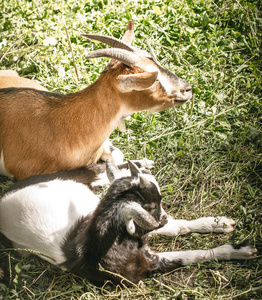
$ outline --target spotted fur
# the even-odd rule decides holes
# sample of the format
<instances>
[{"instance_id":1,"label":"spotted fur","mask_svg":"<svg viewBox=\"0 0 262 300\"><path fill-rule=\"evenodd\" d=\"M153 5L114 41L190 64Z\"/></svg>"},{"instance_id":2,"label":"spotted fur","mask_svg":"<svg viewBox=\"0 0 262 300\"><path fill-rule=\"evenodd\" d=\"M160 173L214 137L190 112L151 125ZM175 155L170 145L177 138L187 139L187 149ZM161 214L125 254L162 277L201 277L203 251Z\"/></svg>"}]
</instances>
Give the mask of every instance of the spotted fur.
<instances>
[{"instance_id":1,"label":"spotted fur","mask_svg":"<svg viewBox=\"0 0 262 300\"><path fill-rule=\"evenodd\" d=\"M102 284L107 280L117 283L127 280L136 283L143 279L156 273L163 273L171 271L178 267L193 263L206 261L212 259L248 259L254 257L257 250L251 246L241 246L225 245L208 250L194 250L153 253L150 249L147 240L148 234L161 233L174 236L191 232L229 232L233 230L234 221L225 217L208 217L190 221L182 220L174 220L171 216L167 216L161 205L161 196L159 187L155 179L148 170L138 167L134 162L129 162L129 175L123 165L120 169L111 162L107 166L111 184L106 194L101 200L91 192L87 185L90 178L98 178L105 171L95 165L86 169L56 173L49 176L41 175L26 179L15 184L2 198L0 202L0 231L13 242L13 246L30 251L51 263L62 267L97 284ZM85 174L89 179L83 179Z\"/></svg>"}]
</instances>

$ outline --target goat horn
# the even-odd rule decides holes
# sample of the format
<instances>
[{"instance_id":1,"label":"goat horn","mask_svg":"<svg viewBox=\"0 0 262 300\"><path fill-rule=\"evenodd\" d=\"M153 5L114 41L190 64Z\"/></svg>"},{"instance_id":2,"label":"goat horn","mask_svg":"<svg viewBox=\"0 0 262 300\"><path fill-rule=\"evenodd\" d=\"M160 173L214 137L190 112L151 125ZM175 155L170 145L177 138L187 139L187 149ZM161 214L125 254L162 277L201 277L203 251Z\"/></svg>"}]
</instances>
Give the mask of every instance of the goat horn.
<instances>
[{"instance_id":1,"label":"goat horn","mask_svg":"<svg viewBox=\"0 0 262 300\"><path fill-rule=\"evenodd\" d=\"M111 48L109 49L104 49L98 50L94 52L87 56L86 57L87 59L101 57L107 57L115 59L131 67L132 66L136 64L140 59L137 55L126 50L117 48Z\"/></svg>"},{"instance_id":2,"label":"goat horn","mask_svg":"<svg viewBox=\"0 0 262 300\"><path fill-rule=\"evenodd\" d=\"M86 38L96 40L108 45L114 48L118 48L133 52L135 52L135 50L134 48L123 41L119 40L116 38L108 36L103 35L87 34L82 34L80 35Z\"/></svg>"},{"instance_id":3,"label":"goat horn","mask_svg":"<svg viewBox=\"0 0 262 300\"><path fill-rule=\"evenodd\" d=\"M151 184L150 181L148 181L146 177L141 174L142 175L139 175L140 184L140 188L150 188Z\"/></svg>"}]
</instances>

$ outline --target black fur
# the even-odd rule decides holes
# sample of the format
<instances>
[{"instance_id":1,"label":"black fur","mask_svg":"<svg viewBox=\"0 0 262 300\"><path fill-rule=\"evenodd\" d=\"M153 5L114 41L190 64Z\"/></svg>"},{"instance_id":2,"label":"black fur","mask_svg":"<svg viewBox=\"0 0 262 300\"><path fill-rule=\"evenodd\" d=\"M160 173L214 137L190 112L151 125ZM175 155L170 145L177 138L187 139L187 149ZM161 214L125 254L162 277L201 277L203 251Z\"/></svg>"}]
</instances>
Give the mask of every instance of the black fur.
<instances>
[{"instance_id":1,"label":"black fur","mask_svg":"<svg viewBox=\"0 0 262 300\"><path fill-rule=\"evenodd\" d=\"M235 250L239 250L241 248L250 245L246 242L242 242L244 243L235 244L231 244L231 245Z\"/></svg>"},{"instance_id":2,"label":"black fur","mask_svg":"<svg viewBox=\"0 0 262 300\"><path fill-rule=\"evenodd\" d=\"M4 250L9 248L9 249L13 248L12 244L1 232L0 235L0 282L5 284L8 285L9 283L10 277L10 273L9 266L10 268L9 261L10 257L9 256L10 254Z\"/></svg>"},{"instance_id":3,"label":"black fur","mask_svg":"<svg viewBox=\"0 0 262 300\"><path fill-rule=\"evenodd\" d=\"M8 189L7 189L6 193L15 191L26 187L35 184L48 182L56 179L65 180L74 180L75 182L82 183L88 186L91 190L95 190L99 189L99 185L94 187L94 184L100 174L105 173L106 169L105 163L98 163L96 164L92 164L88 166L70 170L64 170L49 174L35 175L25 179L18 181ZM129 168L126 162L116 166L120 170ZM140 169L142 167L140 161L133 161ZM151 172L145 169L141 169L142 173L149 174Z\"/></svg>"},{"instance_id":4,"label":"black fur","mask_svg":"<svg viewBox=\"0 0 262 300\"><path fill-rule=\"evenodd\" d=\"M52 99L51 103L56 100L56 102L61 104L61 99L66 98L66 97L71 94L64 95L64 94L57 93L41 90L36 89L32 88L26 88L18 87L20 88L11 87L9 88L0 89L0 95L3 94L7 94L11 97L17 98L18 102L19 101L19 97L18 94L26 92L29 97L34 95L36 96L35 98L37 102L40 99L45 98L47 97ZM50 99L45 99L45 101L49 100Z\"/></svg>"},{"instance_id":5,"label":"black fur","mask_svg":"<svg viewBox=\"0 0 262 300\"><path fill-rule=\"evenodd\" d=\"M184 266L182 259L170 260L163 258L160 261L159 259L158 272L160 273L164 273L173 271L173 270L182 266Z\"/></svg>"},{"instance_id":6,"label":"black fur","mask_svg":"<svg viewBox=\"0 0 262 300\"><path fill-rule=\"evenodd\" d=\"M155 196L156 188L153 183L148 192L140 188L138 179L135 181L133 176L116 180L111 186L92 216L82 219L68 234L62 246L62 248L68 260L62 265L72 272L97 284L102 283L106 280L110 280L116 283L121 282L121 278L116 273L126 278L130 281L135 282L147 277L157 270L161 270L158 265L158 260L155 255L149 254L145 236L146 232L138 228L135 235L131 236L127 231L125 222L120 217L120 211L127 202L136 202L144 206L151 201L155 201L159 207L161 198L158 191ZM155 214L156 221L160 221L160 214Z\"/></svg>"},{"instance_id":7,"label":"black fur","mask_svg":"<svg viewBox=\"0 0 262 300\"><path fill-rule=\"evenodd\" d=\"M105 164L93 164L86 167L82 167L77 169L61 171L49 174L44 174L32 176L17 182L6 191L6 193L13 192L31 185L48 182L56 179L65 180L73 180L76 182L82 183L88 186L92 191L92 186L91 184L95 182L98 175L105 172Z\"/></svg>"}]
</instances>

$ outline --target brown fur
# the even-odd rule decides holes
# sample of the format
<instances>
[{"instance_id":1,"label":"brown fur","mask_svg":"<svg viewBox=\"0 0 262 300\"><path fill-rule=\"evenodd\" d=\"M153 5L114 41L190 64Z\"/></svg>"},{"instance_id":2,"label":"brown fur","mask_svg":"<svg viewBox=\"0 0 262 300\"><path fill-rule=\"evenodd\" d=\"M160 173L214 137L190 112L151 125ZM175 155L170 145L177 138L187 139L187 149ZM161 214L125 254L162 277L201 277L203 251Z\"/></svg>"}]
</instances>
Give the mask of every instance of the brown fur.
<instances>
[{"instance_id":1,"label":"brown fur","mask_svg":"<svg viewBox=\"0 0 262 300\"><path fill-rule=\"evenodd\" d=\"M101 147L103 143L109 136L118 123L110 126L110 122L114 120L119 109L118 99L115 96L111 101L102 97L97 97L103 85L96 89L97 82L85 90L71 95L57 95L47 92L43 92L30 89L8 89L0 90L0 130L1 134L0 145L0 152L4 151L5 166L8 172L20 179L33 175L53 172L64 169L71 169L87 165L98 160L102 153ZM104 87L103 88L107 95L113 94ZM29 97L32 102L28 105ZM96 98L96 102L91 100ZM88 96L84 95L88 92Z\"/></svg>"},{"instance_id":2,"label":"brown fur","mask_svg":"<svg viewBox=\"0 0 262 300\"><path fill-rule=\"evenodd\" d=\"M0 89L13 87L20 88L18 87L24 88L24 87L47 91L48 90L36 82L32 80L25 78L20 77L16 71L10 70L0 70Z\"/></svg>"},{"instance_id":3,"label":"brown fur","mask_svg":"<svg viewBox=\"0 0 262 300\"><path fill-rule=\"evenodd\" d=\"M183 102L174 103L174 95L168 95L158 81L146 90L122 93L118 88L117 84L119 75L125 75L143 73L142 69L135 67L131 68L113 59L106 69L96 81L84 90L72 94L64 95L48 92L36 82L17 76L14 71L3 71L0 80L0 157L3 152L5 168L9 174L21 179L38 174L52 173L61 170L77 168L96 162L105 152L103 144L117 126L121 119L136 111L147 110L161 110L169 107L183 104ZM131 41L133 33L130 24L123 39ZM151 59L145 58L143 62L145 65L150 64L158 67ZM9 76L4 76L5 72Z\"/></svg>"}]
</instances>

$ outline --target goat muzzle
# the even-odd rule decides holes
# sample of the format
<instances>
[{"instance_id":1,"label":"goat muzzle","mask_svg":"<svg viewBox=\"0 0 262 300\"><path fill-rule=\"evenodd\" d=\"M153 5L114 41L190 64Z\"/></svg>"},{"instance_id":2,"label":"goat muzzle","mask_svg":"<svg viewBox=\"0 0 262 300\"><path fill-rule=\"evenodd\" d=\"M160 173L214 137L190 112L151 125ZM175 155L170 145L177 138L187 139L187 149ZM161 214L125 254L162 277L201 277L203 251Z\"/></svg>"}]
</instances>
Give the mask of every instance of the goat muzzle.
<instances>
[{"instance_id":1,"label":"goat muzzle","mask_svg":"<svg viewBox=\"0 0 262 300\"><path fill-rule=\"evenodd\" d=\"M159 225L159 229L160 228L167 224L168 222L167 214L163 214L160 219Z\"/></svg>"}]
</instances>

